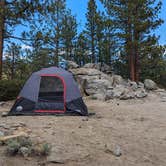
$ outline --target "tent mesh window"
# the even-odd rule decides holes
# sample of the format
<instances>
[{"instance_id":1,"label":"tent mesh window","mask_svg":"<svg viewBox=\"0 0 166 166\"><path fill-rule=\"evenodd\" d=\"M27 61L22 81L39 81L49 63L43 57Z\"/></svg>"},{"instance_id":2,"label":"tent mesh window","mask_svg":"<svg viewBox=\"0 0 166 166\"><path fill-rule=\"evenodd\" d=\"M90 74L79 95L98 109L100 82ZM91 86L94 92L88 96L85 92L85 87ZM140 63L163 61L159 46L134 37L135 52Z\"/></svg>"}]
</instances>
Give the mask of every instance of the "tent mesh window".
<instances>
[{"instance_id":1,"label":"tent mesh window","mask_svg":"<svg viewBox=\"0 0 166 166\"><path fill-rule=\"evenodd\" d=\"M64 102L64 98L63 96L64 92L64 88L62 80L61 81L58 77L52 76L42 76L41 78L39 94L38 98L39 102L55 102L62 103Z\"/></svg>"}]
</instances>

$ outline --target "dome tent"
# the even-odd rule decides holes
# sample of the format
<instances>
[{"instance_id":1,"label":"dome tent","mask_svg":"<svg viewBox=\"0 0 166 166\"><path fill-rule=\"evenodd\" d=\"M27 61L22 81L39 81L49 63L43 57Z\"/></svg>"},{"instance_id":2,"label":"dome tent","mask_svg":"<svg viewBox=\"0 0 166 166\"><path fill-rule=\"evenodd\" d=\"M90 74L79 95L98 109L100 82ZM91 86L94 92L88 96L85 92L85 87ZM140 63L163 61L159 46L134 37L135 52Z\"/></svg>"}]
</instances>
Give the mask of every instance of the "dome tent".
<instances>
[{"instance_id":1,"label":"dome tent","mask_svg":"<svg viewBox=\"0 0 166 166\"><path fill-rule=\"evenodd\" d=\"M49 68L45 68L39 71L32 74L25 84L18 97L10 112L9 111L9 115L38 115L59 114L82 115L86 116L88 113L87 108L82 99L80 92L76 83L71 73L63 69L55 67L51 67Z\"/></svg>"}]
</instances>

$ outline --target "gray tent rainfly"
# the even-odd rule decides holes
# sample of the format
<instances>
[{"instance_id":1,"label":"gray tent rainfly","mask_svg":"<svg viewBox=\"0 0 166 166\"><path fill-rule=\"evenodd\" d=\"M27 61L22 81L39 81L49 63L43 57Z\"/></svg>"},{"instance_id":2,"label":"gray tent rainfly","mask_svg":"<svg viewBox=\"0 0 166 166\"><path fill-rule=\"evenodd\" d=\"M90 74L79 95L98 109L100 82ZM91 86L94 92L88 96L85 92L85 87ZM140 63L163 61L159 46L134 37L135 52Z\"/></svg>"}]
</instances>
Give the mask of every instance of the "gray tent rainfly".
<instances>
[{"instance_id":1,"label":"gray tent rainfly","mask_svg":"<svg viewBox=\"0 0 166 166\"><path fill-rule=\"evenodd\" d=\"M76 83L71 73L63 69L55 67L51 67L49 68L45 68L39 71L32 74L25 84L18 97L10 112L9 111L9 115L38 115L59 114L80 115L84 115L84 116L88 115L88 113L87 108L82 99L80 92Z\"/></svg>"}]
</instances>

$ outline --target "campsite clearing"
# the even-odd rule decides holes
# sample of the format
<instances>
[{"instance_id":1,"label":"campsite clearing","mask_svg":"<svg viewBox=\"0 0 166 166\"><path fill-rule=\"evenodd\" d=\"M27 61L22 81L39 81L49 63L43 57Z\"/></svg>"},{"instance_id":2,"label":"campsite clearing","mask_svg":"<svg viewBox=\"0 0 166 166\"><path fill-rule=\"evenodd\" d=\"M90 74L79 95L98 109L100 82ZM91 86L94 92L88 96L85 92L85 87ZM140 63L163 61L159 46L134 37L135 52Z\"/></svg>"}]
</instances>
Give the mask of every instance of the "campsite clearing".
<instances>
[{"instance_id":1,"label":"campsite clearing","mask_svg":"<svg viewBox=\"0 0 166 166\"><path fill-rule=\"evenodd\" d=\"M166 102L162 102L158 97L152 95L145 99L139 100L132 100L124 101L114 100L107 102L101 102L101 101L85 99L85 102L89 108L89 112L94 112L97 114L90 117L68 116L20 116L0 117L0 130L10 130L12 127L16 130L23 126L23 128L28 128L29 134L32 139L34 138L42 141L45 140L52 145L52 154L47 158L40 158L34 157L24 158L20 156L10 157L5 155L4 151L5 147L0 145L0 166L38 166L44 164L50 166L58 165L73 166L136 166L166 166L166 160ZM14 102L8 102L0 107L0 112L8 111ZM116 147L120 148L121 154L120 156L114 155L114 151L117 150Z\"/></svg>"}]
</instances>

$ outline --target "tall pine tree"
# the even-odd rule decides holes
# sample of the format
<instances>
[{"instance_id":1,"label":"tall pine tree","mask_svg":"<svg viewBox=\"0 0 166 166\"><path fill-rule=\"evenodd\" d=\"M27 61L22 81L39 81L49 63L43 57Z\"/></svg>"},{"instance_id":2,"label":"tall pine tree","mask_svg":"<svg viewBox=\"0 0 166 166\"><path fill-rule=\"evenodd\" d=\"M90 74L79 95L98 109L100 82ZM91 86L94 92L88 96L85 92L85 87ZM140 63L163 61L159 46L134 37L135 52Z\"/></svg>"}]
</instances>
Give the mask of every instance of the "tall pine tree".
<instances>
[{"instance_id":1,"label":"tall pine tree","mask_svg":"<svg viewBox=\"0 0 166 166\"><path fill-rule=\"evenodd\" d=\"M89 0L88 5L86 16L87 20L86 27L87 36L89 41L89 49L91 53L91 62L94 63L96 62L96 54L97 38L97 15L98 17L97 10L97 6L95 0Z\"/></svg>"},{"instance_id":2,"label":"tall pine tree","mask_svg":"<svg viewBox=\"0 0 166 166\"><path fill-rule=\"evenodd\" d=\"M1 0L0 3L0 80L2 76L2 64L4 40L7 38L11 38L22 39L13 35L12 33L14 28L18 25L24 24L23 23L24 21L28 21L28 20L38 8L38 0L22 0L18 1L14 0L11 1L7 0Z\"/></svg>"},{"instance_id":3,"label":"tall pine tree","mask_svg":"<svg viewBox=\"0 0 166 166\"><path fill-rule=\"evenodd\" d=\"M74 56L74 52L76 39L77 31L77 22L75 16L72 15L70 10L69 10L67 11L66 11L64 16L62 20L62 42L65 52L65 59L69 60L73 60Z\"/></svg>"},{"instance_id":4,"label":"tall pine tree","mask_svg":"<svg viewBox=\"0 0 166 166\"><path fill-rule=\"evenodd\" d=\"M153 34L152 35L152 30L154 30L163 23L162 22L162 21L158 16L160 12L161 8L161 1L155 0L130 0L126 1L118 0L112 0L110 1L106 0L102 0L100 1L104 4L108 11L113 21L116 28L117 35L122 43L126 57L128 60L130 75L131 80L135 81L139 81L139 75L141 71L140 65L144 59L143 57L148 56L147 51L147 49L149 53L153 54L154 49L151 48L157 46L157 42L158 38Z\"/></svg>"}]
</instances>

